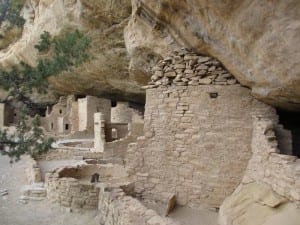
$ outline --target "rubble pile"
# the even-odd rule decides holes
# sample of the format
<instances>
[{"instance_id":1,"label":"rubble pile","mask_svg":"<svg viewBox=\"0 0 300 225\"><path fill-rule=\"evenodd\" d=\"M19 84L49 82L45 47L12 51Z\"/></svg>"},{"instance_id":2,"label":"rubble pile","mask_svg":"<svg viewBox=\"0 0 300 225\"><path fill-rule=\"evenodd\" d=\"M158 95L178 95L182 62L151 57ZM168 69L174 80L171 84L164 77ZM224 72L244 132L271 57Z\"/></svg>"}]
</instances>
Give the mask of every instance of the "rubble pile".
<instances>
[{"instance_id":1,"label":"rubble pile","mask_svg":"<svg viewBox=\"0 0 300 225\"><path fill-rule=\"evenodd\" d=\"M176 51L170 56L158 62L152 69L152 73L151 80L148 85L143 87L144 89L153 88L160 86L177 85L175 86L200 85L233 85L239 82L234 78L232 74L228 72L218 60L211 57L205 56L200 55L195 53L192 53L185 49L181 49L180 51Z\"/></svg>"}]
</instances>

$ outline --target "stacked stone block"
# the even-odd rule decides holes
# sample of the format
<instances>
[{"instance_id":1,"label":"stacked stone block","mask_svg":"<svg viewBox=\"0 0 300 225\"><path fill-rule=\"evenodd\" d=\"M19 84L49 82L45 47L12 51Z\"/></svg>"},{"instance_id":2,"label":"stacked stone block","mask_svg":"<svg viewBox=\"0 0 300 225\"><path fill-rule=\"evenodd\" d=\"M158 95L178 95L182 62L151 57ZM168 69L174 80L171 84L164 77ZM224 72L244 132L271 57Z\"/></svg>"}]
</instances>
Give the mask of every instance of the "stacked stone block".
<instances>
[{"instance_id":1,"label":"stacked stone block","mask_svg":"<svg viewBox=\"0 0 300 225\"><path fill-rule=\"evenodd\" d=\"M100 191L99 198L99 206L98 210L100 211L99 215L100 221L100 225L122 225L126 224L135 225L178 225L180 224L169 218L159 216L154 210L148 209L140 202L136 199L132 197L125 194L121 188L112 188L103 186Z\"/></svg>"},{"instance_id":2,"label":"stacked stone block","mask_svg":"<svg viewBox=\"0 0 300 225\"><path fill-rule=\"evenodd\" d=\"M182 48L182 50L175 52L170 56L158 62L156 66L152 68L153 75L151 76L151 80L146 87L144 86L145 89L151 88L155 88L162 85L164 86L171 85L179 86L196 85L231 85L239 83L222 65L218 60L207 56L199 55L195 53L192 53Z\"/></svg>"},{"instance_id":3,"label":"stacked stone block","mask_svg":"<svg viewBox=\"0 0 300 225\"><path fill-rule=\"evenodd\" d=\"M47 188L47 195L48 199L61 205L67 207L74 209L97 209L98 203L99 187L97 187L93 184L84 184L80 183L77 179L71 177L67 177L59 178L58 173L53 173L51 174L47 174L46 182Z\"/></svg>"},{"instance_id":4,"label":"stacked stone block","mask_svg":"<svg viewBox=\"0 0 300 225\"><path fill-rule=\"evenodd\" d=\"M27 159L27 163L28 165L26 169L27 180L29 184L37 183L42 182L42 175L41 170L38 165L36 161L31 157L29 156Z\"/></svg>"},{"instance_id":5,"label":"stacked stone block","mask_svg":"<svg viewBox=\"0 0 300 225\"><path fill-rule=\"evenodd\" d=\"M136 192L146 199L161 200L163 196L169 193L175 193L178 204L187 205L195 208L204 206L211 207L219 207L223 200L232 193L242 180L248 161L251 156L252 122L252 109L256 107L256 100L252 98L248 89L238 84L234 85L162 86L146 90L146 109L144 119L144 137L138 138L137 142L130 144L127 152L126 165L131 173L136 179Z\"/></svg>"},{"instance_id":6,"label":"stacked stone block","mask_svg":"<svg viewBox=\"0 0 300 225\"><path fill-rule=\"evenodd\" d=\"M277 126L278 118L274 109L269 113L255 113L253 121L253 129L252 150L253 154L249 162L243 181L243 183L255 182L263 182L269 184L276 192L292 201L300 202L300 160L296 156L279 154L278 144L275 132L275 127Z\"/></svg>"}]
</instances>

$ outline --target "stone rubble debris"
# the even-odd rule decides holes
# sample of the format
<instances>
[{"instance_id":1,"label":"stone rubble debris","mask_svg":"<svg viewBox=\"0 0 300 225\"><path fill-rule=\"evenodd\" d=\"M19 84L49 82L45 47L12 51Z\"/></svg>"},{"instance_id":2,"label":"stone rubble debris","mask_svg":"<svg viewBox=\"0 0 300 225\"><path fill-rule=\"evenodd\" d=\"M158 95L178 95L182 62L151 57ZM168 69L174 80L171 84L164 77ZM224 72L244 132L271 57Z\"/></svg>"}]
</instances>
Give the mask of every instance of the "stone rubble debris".
<instances>
[{"instance_id":1,"label":"stone rubble debris","mask_svg":"<svg viewBox=\"0 0 300 225\"><path fill-rule=\"evenodd\" d=\"M238 82L233 75L228 72L219 61L211 57L205 56L190 52L186 49L180 49L182 50L174 52L171 56L159 61L152 69L152 73L151 80L148 85L141 87L144 89L155 88L159 86L170 86L168 85L184 86L193 85L191 86L204 85L231 85L238 84Z\"/></svg>"},{"instance_id":2,"label":"stone rubble debris","mask_svg":"<svg viewBox=\"0 0 300 225\"><path fill-rule=\"evenodd\" d=\"M26 196L22 195L22 197L21 195L18 201L18 203L23 204L28 204L28 200L29 200L28 196Z\"/></svg>"},{"instance_id":3,"label":"stone rubble debris","mask_svg":"<svg viewBox=\"0 0 300 225\"><path fill-rule=\"evenodd\" d=\"M3 196L8 195L8 190L6 189L2 190L0 190L0 196Z\"/></svg>"}]
</instances>

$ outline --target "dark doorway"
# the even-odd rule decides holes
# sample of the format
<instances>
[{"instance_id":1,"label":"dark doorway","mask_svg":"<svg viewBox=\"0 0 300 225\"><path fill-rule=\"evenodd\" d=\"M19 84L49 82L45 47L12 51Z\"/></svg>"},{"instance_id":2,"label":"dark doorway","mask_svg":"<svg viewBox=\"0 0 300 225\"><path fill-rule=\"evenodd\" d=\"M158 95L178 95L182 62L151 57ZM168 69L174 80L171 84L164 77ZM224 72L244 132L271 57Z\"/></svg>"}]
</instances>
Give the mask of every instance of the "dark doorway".
<instances>
[{"instance_id":1,"label":"dark doorway","mask_svg":"<svg viewBox=\"0 0 300 225\"><path fill-rule=\"evenodd\" d=\"M117 105L117 101L111 100L111 107L116 107Z\"/></svg>"},{"instance_id":2,"label":"dark doorway","mask_svg":"<svg viewBox=\"0 0 300 225\"><path fill-rule=\"evenodd\" d=\"M279 123L283 125L284 128L290 130L292 138L292 155L297 156L299 159L300 157L300 113L298 112L290 112L281 110L277 110L277 114L279 115Z\"/></svg>"}]
</instances>

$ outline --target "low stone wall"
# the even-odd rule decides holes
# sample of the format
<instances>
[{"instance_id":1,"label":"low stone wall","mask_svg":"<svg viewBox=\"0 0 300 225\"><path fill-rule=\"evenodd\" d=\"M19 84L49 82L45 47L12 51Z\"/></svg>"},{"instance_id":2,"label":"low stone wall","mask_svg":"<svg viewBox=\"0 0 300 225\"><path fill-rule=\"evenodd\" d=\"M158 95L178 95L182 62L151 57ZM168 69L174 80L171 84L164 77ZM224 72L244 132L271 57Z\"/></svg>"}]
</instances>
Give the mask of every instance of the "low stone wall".
<instances>
[{"instance_id":1,"label":"low stone wall","mask_svg":"<svg viewBox=\"0 0 300 225\"><path fill-rule=\"evenodd\" d=\"M117 135L117 139L115 139L116 140L123 138L124 138L128 135L129 131L128 128L128 124L126 123L105 123L105 136L106 142L110 142L114 140L114 139L114 137L112 137L112 129L115 129Z\"/></svg>"},{"instance_id":2,"label":"low stone wall","mask_svg":"<svg viewBox=\"0 0 300 225\"><path fill-rule=\"evenodd\" d=\"M28 156L27 159L27 165L28 165L26 169L26 175L28 183L30 184L42 182L42 175L41 170L38 165L36 161L32 157Z\"/></svg>"},{"instance_id":3,"label":"low stone wall","mask_svg":"<svg viewBox=\"0 0 300 225\"><path fill-rule=\"evenodd\" d=\"M47 184L47 191L48 197L51 201L56 202L65 207L75 208L92 209L96 209L97 205L99 189L93 185L81 184L76 179L72 178L64 178L57 180L51 178Z\"/></svg>"},{"instance_id":4,"label":"low stone wall","mask_svg":"<svg viewBox=\"0 0 300 225\"><path fill-rule=\"evenodd\" d=\"M292 201L296 201L300 202L300 159L295 156L279 154L278 143L275 134L275 128L278 120L275 111L273 118L267 118L263 115L255 115L253 122L253 130L252 149L253 155L249 162L243 182L244 183L248 183L256 181L260 181L269 184L276 192Z\"/></svg>"},{"instance_id":5,"label":"low stone wall","mask_svg":"<svg viewBox=\"0 0 300 225\"><path fill-rule=\"evenodd\" d=\"M94 165L82 165L74 167L66 167L58 169L51 173L46 174L46 180L47 196L50 201L55 202L65 207L69 207L72 209L97 209L98 205L98 200L100 184L106 179L111 177L115 179L121 181L127 177L127 174L122 166L109 164L103 165L98 164ZM100 176L99 181L101 183L90 183L91 175L97 172Z\"/></svg>"},{"instance_id":6,"label":"low stone wall","mask_svg":"<svg viewBox=\"0 0 300 225\"><path fill-rule=\"evenodd\" d=\"M77 179L70 177L59 178L58 174L52 174L47 176L46 180L47 190L47 196L50 201L55 202L65 207L69 207L73 209L96 209L97 207L98 201L99 187L97 187L93 184L81 184Z\"/></svg>"},{"instance_id":7,"label":"low stone wall","mask_svg":"<svg viewBox=\"0 0 300 225\"><path fill-rule=\"evenodd\" d=\"M242 182L232 195L225 199L220 209L219 216L219 225L232 225L236 224L243 225L254 224L258 225L275 224L286 224L290 225L299 224L300 182L300 159L295 156L281 154L282 152L287 153L291 153L291 151L286 151L285 145L290 146L291 136L287 135L284 140L282 140L282 136L277 137L278 131L278 127L284 129L278 122L278 117L274 108L270 107L269 113L264 113L257 111L253 113L253 131L251 147L253 153L246 170ZM279 145L278 140L284 142ZM284 147L284 149L279 149L279 147Z\"/></svg>"},{"instance_id":8,"label":"low stone wall","mask_svg":"<svg viewBox=\"0 0 300 225\"><path fill-rule=\"evenodd\" d=\"M103 158L103 153L86 151L74 150L73 148L72 150L68 149L61 148L59 149L53 149L48 152L45 154L38 157L39 160L53 160L72 159L87 159L92 158L96 159L99 158Z\"/></svg>"},{"instance_id":9,"label":"low stone wall","mask_svg":"<svg viewBox=\"0 0 300 225\"><path fill-rule=\"evenodd\" d=\"M132 197L127 195L121 188L111 188L103 186L100 190L99 197L99 202L98 206L100 221L100 225L180 225L171 219L166 217L162 217L158 215L155 211L147 208L138 200Z\"/></svg>"},{"instance_id":10,"label":"low stone wall","mask_svg":"<svg viewBox=\"0 0 300 225\"><path fill-rule=\"evenodd\" d=\"M118 159L122 161L123 161L126 155L128 144L129 144L136 141L137 137L143 134L143 128L144 124L142 123L138 124L131 124L131 130L129 134L124 138L111 142L106 142L104 146L105 151L104 152L103 154L105 159Z\"/></svg>"}]
</instances>

